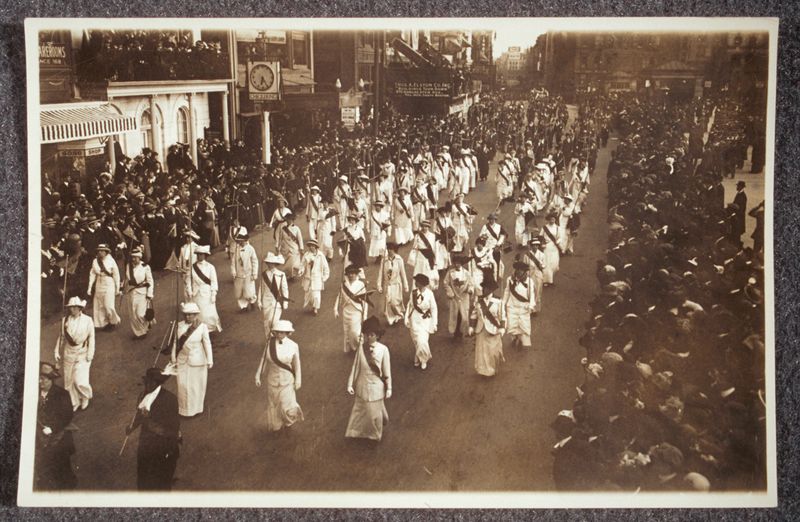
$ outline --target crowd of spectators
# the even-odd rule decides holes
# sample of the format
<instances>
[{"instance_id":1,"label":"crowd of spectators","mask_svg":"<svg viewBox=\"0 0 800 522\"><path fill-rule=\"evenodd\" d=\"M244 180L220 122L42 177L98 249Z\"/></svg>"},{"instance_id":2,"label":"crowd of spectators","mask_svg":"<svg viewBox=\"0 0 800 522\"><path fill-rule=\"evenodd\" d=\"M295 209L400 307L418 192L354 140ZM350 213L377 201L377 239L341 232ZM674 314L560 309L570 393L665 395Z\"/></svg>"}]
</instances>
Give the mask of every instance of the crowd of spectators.
<instances>
[{"instance_id":1,"label":"crowd of spectators","mask_svg":"<svg viewBox=\"0 0 800 522\"><path fill-rule=\"evenodd\" d=\"M741 108L734 102L700 103L682 106L661 101L630 98L618 102L614 119L620 139L608 171L610 246L596 273L603 291L591 302L591 315L580 343L585 350L585 379L571 408L560 412L555 420L554 475L557 488L572 490L598 489L632 491L690 490L705 491L753 490L765 487L765 419L767 414L765 390L764 330L765 326L763 253L757 240L753 248L742 245L744 205L726 204L723 180L725 157L702 152L700 163L688 153L691 128L711 126L709 145L736 139L740 129L729 122L742 120ZM752 215L763 214L763 203L753 206Z\"/></svg>"}]
</instances>

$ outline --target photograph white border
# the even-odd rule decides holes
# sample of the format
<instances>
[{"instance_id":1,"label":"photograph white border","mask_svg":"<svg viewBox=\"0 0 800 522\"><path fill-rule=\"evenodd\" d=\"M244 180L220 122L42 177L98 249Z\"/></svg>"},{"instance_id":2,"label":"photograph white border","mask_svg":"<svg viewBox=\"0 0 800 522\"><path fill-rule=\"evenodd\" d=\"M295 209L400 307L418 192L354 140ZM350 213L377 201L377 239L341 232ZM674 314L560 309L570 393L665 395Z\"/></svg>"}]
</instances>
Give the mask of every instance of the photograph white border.
<instances>
[{"instance_id":1,"label":"photograph white border","mask_svg":"<svg viewBox=\"0 0 800 522\"><path fill-rule=\"evenodd\" d=\"M776 421L773 229L774 223L774 161L778 34L778 18L689 17L685 18L251 18L29 18L25 20L25 38L27 93L28 171L28 294L22 429L17 502L22 507L183 507L396 508L713 508L777 507ZM40 125L38 31L63 29L71 24L93 29L168 29L187 23L201 29L280 29L349 30L382 28L389 29L487 29L527 32L520 28L534 24L540 31L623 32L644 32L648 33L762 31L769 33L769 61L766 133L767 147L765 167L765 364L768 413L766 422L767 488L765 492L700 493L536 492L410 492L406 493L342 492L178 492L160 493L75 491L55 493L33 492L34 446L38 397L38 371L40 359L41 244Z\"/></svg>"}]
</instances>

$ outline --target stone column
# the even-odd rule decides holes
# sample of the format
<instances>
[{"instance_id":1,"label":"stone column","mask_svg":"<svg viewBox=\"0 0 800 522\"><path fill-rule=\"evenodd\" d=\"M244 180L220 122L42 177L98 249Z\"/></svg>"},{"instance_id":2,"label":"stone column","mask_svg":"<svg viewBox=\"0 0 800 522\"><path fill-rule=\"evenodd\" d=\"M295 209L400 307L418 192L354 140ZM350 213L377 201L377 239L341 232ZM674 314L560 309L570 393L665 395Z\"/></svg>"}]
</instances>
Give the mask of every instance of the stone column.
<instances>
[{"instance_id":1,"label":"stone column","mask_svg":"<svg viewBox=\"0 0 800 522\"><path fill-rule=\"evenodd\" d=\"M188 137L190 149L190 155L195 165L199 167L197 163L198 159L197 154L197 140L196 123L194 117L194 93L189 92L188 95Z\"/></svg>"},{"instance_id":2,"label":"stone column","mask_svg":"<svg viewBox=\"0 0 800 522\"><path fill-rule=\"evenodd\" d=\"M150 106L151 126L151 133L152 150L158 153L160 162L165 165L165 159L162 155L162 151L160 145L160 132L158 121L158 112L156 104L156 98L154 94L149 97Z\"/></svg>"},{"instance_id":3,"label":"stone column","mask_svg":"<svg viewBox=\"0 0 800 522\"><path fill-rule=\"evenodd\" d=\"M227 90L222 92L221 91L222 99L222 109L223 127L222 125L223 140L230 141L230 135L229 108L228 106L229 98Z\"/></svg>"}]
</instances>

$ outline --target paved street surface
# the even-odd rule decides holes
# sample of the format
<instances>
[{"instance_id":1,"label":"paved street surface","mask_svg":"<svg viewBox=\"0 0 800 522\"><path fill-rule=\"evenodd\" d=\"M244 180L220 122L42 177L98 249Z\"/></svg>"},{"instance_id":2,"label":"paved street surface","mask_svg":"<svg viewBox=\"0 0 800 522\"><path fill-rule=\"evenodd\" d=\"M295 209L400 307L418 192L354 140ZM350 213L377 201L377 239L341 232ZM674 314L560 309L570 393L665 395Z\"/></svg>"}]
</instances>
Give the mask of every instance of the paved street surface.
<instances>
[{"instance_id":1,"label":"paved street surface","mask_svg":"<svg viewBox=\"0 0 800 522\"><path fill-rule=\"evenodd\" d=\"M584 352L577 343L589 314L588 303L597 291L595 268L607 245L606 204L606 168L614 139L600 153L574 256L562 259L555 286L545 289L544 310L534 320L534 350L513 349L506 338L505 362L495 378L482 378L474 372L474 340L452 341L447 332L447 306L443 291L438 293L440 330L431 339L433 358L426 372L413 368L413 347L407 331L403 326L390 327L382 341L390 347L395 395L386 403L390 418L381 443L345 439L344 432L354 400L344 391L353 356L343 354L341 321L333 318L332 306L341 281L342 260L335 258L318 318L303 312L301 282L289 285L293 301L285 317L294 323L301 352L303 385L297 396L306 418L287 433L269 434L264 427L266 389L254 386L254 374L265 342L260 311L237 314L226 253L216 253L212 258L221 282L217 302L224 330L214 343L214 367L210 370L205 413L181 423L184 439L175 488L189 490L372 490L385 491L552 490L552 432L549 426L559 410L570 407L583 376L579 362ZM175 275L157 277L155 307L159 323L145 341L132 341L125 310L122 306L122 325L114 332L98 332L91 378L95 395L88 410L76 414L76 469L81 489L135 489L137 434L132 435L122 456L118 455L140 391L142 373L155 359L154 344L158 344L174 313ZM467 197L480 213L475 233L496 203L494 192L494 161L490 178ZM42 330L42 359L51 361L59 323L52 319ZM254 235L251 240L261 258L273 245L271 231ZM513 238L513 203L501 208L501 222ZM366 273L373 289L378 268L371 264ZM505 261L508 274L514 253L508 253ZM176 383L173 377L165 386L174 391ZM168 360L162 356L157 362L162 367Z\"/></svg>"}]
</instances>

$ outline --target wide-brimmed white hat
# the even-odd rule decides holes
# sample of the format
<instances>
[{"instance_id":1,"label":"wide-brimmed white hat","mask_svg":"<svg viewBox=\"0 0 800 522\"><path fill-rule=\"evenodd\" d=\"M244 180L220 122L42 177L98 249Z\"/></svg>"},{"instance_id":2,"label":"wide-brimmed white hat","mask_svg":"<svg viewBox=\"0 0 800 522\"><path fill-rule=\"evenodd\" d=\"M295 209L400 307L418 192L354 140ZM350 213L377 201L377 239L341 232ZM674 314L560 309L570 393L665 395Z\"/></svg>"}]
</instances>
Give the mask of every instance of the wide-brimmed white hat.
<instances>
[{"instance_id":1,"label":"wide-brimmed white hat","mask_svg":"<svg viewBox=\"0 0 800 522\"><path fill-rule=\"evenodd\" d=\"M193 302L181 303L181 312L184 314L199 314L200 310L197 304Z\"/></svg>"},{"instance_id":2,"label":"wide-brimmed white hat","mask_svg":"<svg viewBox=\"0 0 800 522\"><path fill-rule=\"evenodd\" d=\"M281 254L277 254L277 255L271 252L269 252L265 258L264 261L265 263L276 264L282 264L286 263L284 258Z\"/></svg>"},{"instance_id":3,"label":"wide-brimmed white hat","mask_svg":"<svg viewBox=\"0 0 800 522\"><path fill-rule=\"evenodd\" d=\"M188 236L196 240L198 240L200 239L199 235L192 230L190 229L188 229L188 230L184 232L184 236Z\"/></svg>"},{"instance_id":4,"label":"wide-brimmed white hat","mask_svg":"<svg viewBox=\"0 0 800 522\"><path fill-rule=\"evenodd\" d=\"M136 256L139 257L143 257L143 252L141 248L137 247L130 252L130 256L132 257Z\"/></svg>"},{"instance_id":5,"label":"wide-brimmed white hat","mask_svg":"<svg viewBox=\"0 0 800 522\"><path fill-rule=\"evenodd\" d=\"M72 296L69 300L66 305L66 307L72 307L76 306L81 308L85 307L87 302L86 301L81 299L77 296Z\"/></svg>"},{"instance_id":6,"label":"wide-brimmed white hat","mask_svg":"<svg viewBox=\"0 0 800 522\"><path fill-rule=\"evenodd\" d=\"M201 254L210 255L210 246L208 245L200 245L194 249L195 254Z\"/></svg>"},{"instance_id":7,"label":"wide-brimmed white hat","mask_svg":"<svg viewBox=\"0 0 800 522\"><path fill-rule=\"evenodd\" d=\"M291 322L287 320L279 320L275 322L273 328L272 326L272 331L277 332L282 332L291 333L295 331Z\"/></svg>"}]
</instances>

